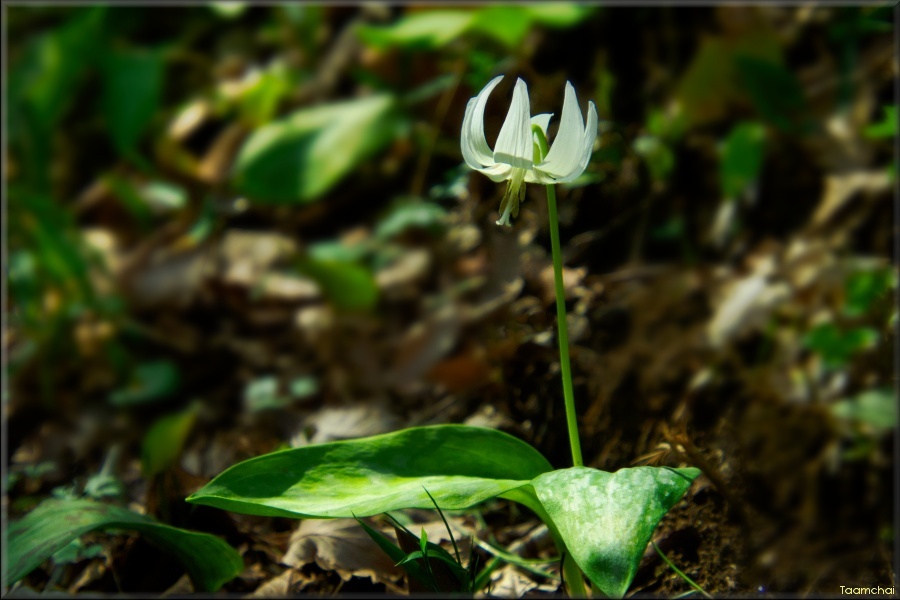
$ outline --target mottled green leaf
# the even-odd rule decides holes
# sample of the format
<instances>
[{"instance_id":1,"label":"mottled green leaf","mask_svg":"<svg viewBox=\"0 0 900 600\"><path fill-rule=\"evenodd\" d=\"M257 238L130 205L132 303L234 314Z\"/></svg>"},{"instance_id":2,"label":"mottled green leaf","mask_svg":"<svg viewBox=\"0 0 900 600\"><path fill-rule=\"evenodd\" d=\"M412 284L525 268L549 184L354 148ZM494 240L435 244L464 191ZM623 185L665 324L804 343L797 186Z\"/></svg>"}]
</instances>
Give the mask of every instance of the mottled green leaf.
<instances>
[{"instance_id":1,"label":"mottled green leaf","mask_svg":"<svg viewBox=\"0 0 900 600\"><path fill-rule=\"evenodd\" d=\"M592 582L607 596L622 597L630 585L649 541L660 520L679 500L699 473L696 468L674 469L650 467L625 468L613 473L582 467L573 467L539 475L532 483L536 495L577 564Z\"/></svg>"}]
</instances>

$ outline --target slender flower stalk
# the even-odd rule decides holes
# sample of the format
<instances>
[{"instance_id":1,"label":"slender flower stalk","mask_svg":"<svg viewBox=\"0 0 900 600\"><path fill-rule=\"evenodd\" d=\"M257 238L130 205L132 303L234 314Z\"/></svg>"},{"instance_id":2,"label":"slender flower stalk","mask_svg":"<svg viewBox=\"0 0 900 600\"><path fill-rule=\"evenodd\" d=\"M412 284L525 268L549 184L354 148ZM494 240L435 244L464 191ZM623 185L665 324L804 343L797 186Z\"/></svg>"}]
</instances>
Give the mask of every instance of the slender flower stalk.
<instances>
[{"instance_id":1,"label":"slender flower stalk","mask_svg":"<svg viewBox=\"0 0 900 600\"><path fill-rule=\"evenodd\" d=\"M557 314L558 338L560 357L560 364L568 432L572 457L574 466L583 466L583 462L578 431L569 355L567 323L565 301L565 290L563 280L561 252L558 229L558 220L555 189L551 186L546 186L552 254Z\"/></svg>"}]
</instances>

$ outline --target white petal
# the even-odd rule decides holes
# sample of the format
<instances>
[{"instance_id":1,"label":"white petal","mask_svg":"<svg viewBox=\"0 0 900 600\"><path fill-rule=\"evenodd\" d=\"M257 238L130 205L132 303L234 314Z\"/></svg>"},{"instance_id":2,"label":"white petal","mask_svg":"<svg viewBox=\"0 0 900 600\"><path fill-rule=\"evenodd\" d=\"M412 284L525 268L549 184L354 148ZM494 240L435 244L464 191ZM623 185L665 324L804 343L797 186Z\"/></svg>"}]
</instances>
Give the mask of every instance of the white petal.
<instances>
[{"instance_id":1,"label":"white petal","mask_svg":"<svg viewBox=\"0 0 900 600\"><path fill-rule=\"evenodd\" d=\"M584 133L581 151L583 151L577 168L567 175L555 179L557 183L566 183L574 180L583 173L590 159L597 134L597 124L598 118L595 106L593 102L589 102L588 121Z\"/></svg>"},{"instance_id":2,"label":"white petal","mask_svg":"<svg viewBox=\"0 0 900 600\"><path fill-rule=\"evenodd\" d=\"M540 172L535 166L534 170L527 171L524 180L527 183L536 183L544 185L548 185L557 183L557 180Z\"/></svg>"},{"instance_id":3,"label":"white petal","mask_svg":"<svg viewBox=\"0 0 900 600\"><path fill-rule=\"evenodd\" d=\"M553 113L543 113L535 116L531 118L531 125L537 125L541 128L546 138L548 135L548 127Z\"/></svg>"},{"instance_id":4,"label":"white petal","mask_svg":"<svg viewBox=\"0 0 900 600\"><path fill-rule=\"evenodd\" d=\"M488 166L476 168L477 170L485 175L493 181L498 182L509 179L512 171L512 167L506 164L499 163L501 164L493 164Z\"/></svg>"},{"instance_id":5,"label":"white petal","mask_svg":"<svg viewBox=\"0 0 900 600\"><path fill-rule=\"evenodd\" d=\"M530 105L526 84L518 78L515 88L510 108L497 140L494 152L494 162L508 164L514 167L528 169L532 168L533 150L532 135L530 125Z\"/></svg>"},{"instance_id":6,"label":"white petal","mask_svg":"<svg viewBox=\"0 0 900 600\"><path fill-rule=\"evenodd\" d=\"M484 133L484 111L490 94L503 78L503 76L498 76L489 82L479 93L476 97L469 100L464 117L461 134L461 149L465 161L472 169L480 169L487 165L493 165L494 161Z\"/></svg>"},{"instance_id":7,"label":"white petal","mask_svg":"<svg viewBox=\"0 0 900 600\"><path fill-rule=\"evenodd\" d=\"M558 179L567 177L579 167L583 153L583 142L585 134L584 122L574 89L570 82L567 82L559 130L547 156L539 167L542 172Z\"/></svg>"}]
</instances>

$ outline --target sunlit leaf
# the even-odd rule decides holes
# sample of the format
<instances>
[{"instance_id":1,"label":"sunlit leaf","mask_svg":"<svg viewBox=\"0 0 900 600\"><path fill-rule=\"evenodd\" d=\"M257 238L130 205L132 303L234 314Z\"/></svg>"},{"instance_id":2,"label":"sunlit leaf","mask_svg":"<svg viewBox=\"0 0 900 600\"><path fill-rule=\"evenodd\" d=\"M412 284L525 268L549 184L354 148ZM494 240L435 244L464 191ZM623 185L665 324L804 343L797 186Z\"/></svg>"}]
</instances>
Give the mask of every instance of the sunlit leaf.
<instances>
[{"instance_id":1,"label":"sunlit leaf","mask_svg":"<svg viewBox=\"0 0 900 600\"><path fill-rule=\"evenodd\" d=\"M229 468L187 500L240 513L268 516L309 517L362 517L405 508L434 508L426 488L441 508L447 510L467 508L527 483L534 477L551 469L545 458L528 444L496 430L458 425L443 425L415 428L361 439L306 446L253 458Z\"/></svg>"},{"instance_id":2,"label":"sunlit leaf","mask_svg":"<svg viewBox=\"0 0 900 600\"><path fill-rule=\"evenodd\" d=\"M47 500L9 528L7 554L8 566L7 581L11 583L20 579L39 566L47 559L84 534L94 531L124 530L138 532L151 542L177 557L184 566L197 588L209 592L219 589L221 585L238 575L244 566L239 554L225 542L212 535L188 531L161 524L150 518L119 507L86 500Z\"/></svg>"},{"instance_id":3,"label":"sunlit leaf","mask_svg":"<svg viewBox=\"0 0 900 600\"><path fill-rule=\"evenodd\" d=\"M394 105L393 97L386 95L377 95L364 98L299 110L290 116L265 126L253 133L241 149L235 163L235 182L240 191L253 201L278 203L311 201L319 197L331 188L363 161L385 146L393 136L391 110Z\"/></svg>"},{"instance_id":4,"label":"sunlit leaf","mask_svg":"<svg viewBox=\"0 0 900 600\"><path fill-rule=\"evenodd\" d=\"M538 23L552 27L569 27L578 24L598 8L571 2L545 2L543 3L530 3L521 5L521 9L526 12Z\"/></svg>"},{"instance_id":5,"label":"sunlit leaf","mask_svg":"<svg viewBox=\"0 0 900 600\"><path fill-rule=\"evenodd\" d=\"M577 564L592 582L608 597L622 597L630 585L649 541L660 520L679 500L700 472L695 468L675 469L648 467L626 468L613 473L582 467L575 467L546 473L534 479L532 485L539 501L555 526Z\"/></svg>"},{"instance_id":6,"label":"sunlit leaf","mask_svg":"<svg viewBox=\"0 0 900 600\"><path fill-rule=\"evenodd\" d=\"M523 6L512 6L497 5L486 7L476 12L469 28L487 35L499 41L508 47L512 48L522 43L532 24L534 18Z\"/></svg>"},{"instance_id":7,"label":"sunlit leaf","mask_svg":"<svg viewBox=\"0 0 900 600\"><path fill-rule=\"evenodd\" d=\"M474 16L474 12L462 10L430 10L408 14L389 26L365 26L358 29L359 36L365 43L376 46L395 45L414 48L435 48L440 47L462 34L470 25Z\"/></svg>"}]
</instances>

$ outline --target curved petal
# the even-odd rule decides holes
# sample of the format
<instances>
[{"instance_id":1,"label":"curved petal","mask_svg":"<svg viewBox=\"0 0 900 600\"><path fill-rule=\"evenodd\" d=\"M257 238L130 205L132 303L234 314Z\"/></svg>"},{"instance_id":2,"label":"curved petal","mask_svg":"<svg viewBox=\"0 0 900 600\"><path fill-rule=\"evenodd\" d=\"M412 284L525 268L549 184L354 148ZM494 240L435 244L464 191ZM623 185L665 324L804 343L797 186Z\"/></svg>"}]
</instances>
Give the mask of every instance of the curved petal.
<instances>
[{"instance_id":1,"label":"curved petal","mask_svg":"<svg viewBox=\"0 0 900 600\"><path fill-rule=\"evenodd\" d=\"M596 108L593 102L589 102L588 118L586 127L584 133L581 151L582 153L578 165L571 173L555 179L555 183L564 183L571 182L583 173L590 159L597 134L597 126L598 118Z\"/></svg>"},{"instance_id":2,"label":"curved petal","mask_svg":"<svg viewBox=\"0 0 900 600\"><path fill-rule=\"evenodd\" d=\"M496 164L492 164L488 166L475 168L477 170L488 177L490 179L495 182L500 182L509 179L513 168L510 165L500 163Z\"/></svg>"},{"instance_id":3,"label":"curved petal","mask_svg":"<svg viewBox=\"0 0 900 600\"><path fill-rule=\"evenodd\" d=\"M539 166L540 170L556 179L567 177L578 168L583 154L583 142L585 134L584 122L574 89L570 82L567 82L559 130L547 156Z\"/></svg>"},{"instance_id":4,"label":"curved petal","mask_svg":"<svg viewBox=\"0 0 900 600\"><path fill-rule=\"evenodd\" d=\"M541 172L536 168L532 170L527 171L524 180L527 183L535 183L545 185L551 185L559 182L554 178L549 176Z\"/></svg>"},{"instance_id":5,"label":"curved petal","mask_svg":"<svg viewBox=\"0 0 900 600\"><path fill-rule=\"evenodd\" d=\"M493 165L495 161L486 140L484 132L484 111L490 94L503 78L502 75L493 79L479 92L477 96L469 100L463 121L461 135L461 150L465 161L472 169L480 169L487 165Z\"/></svg>"},{"instance_id":6,"label":"curved petal","mask_svg":"<svg viewBox=\"0 0 900 600\"><path fill-rule=\"evenodd\" d=\"M554 113L544 113L536 115L531 118L531 125L538 125L544 133L545 137L548 135L547 130L551 119Z\"/></svg>"},{"instance_id":7,"label":"curved petal","mask_svg":"<svg viewBox=\"0 0 900 600\"><path fill-rule=\"evenodd\" d=\"M519 168L528 169L532 168L533 148L532 135L530 125L530 104L526 85L522 79L518 79L515 88L510 108L498 137L493 156L494 162L507 164Z\"/></svg>"}]
</instances>

